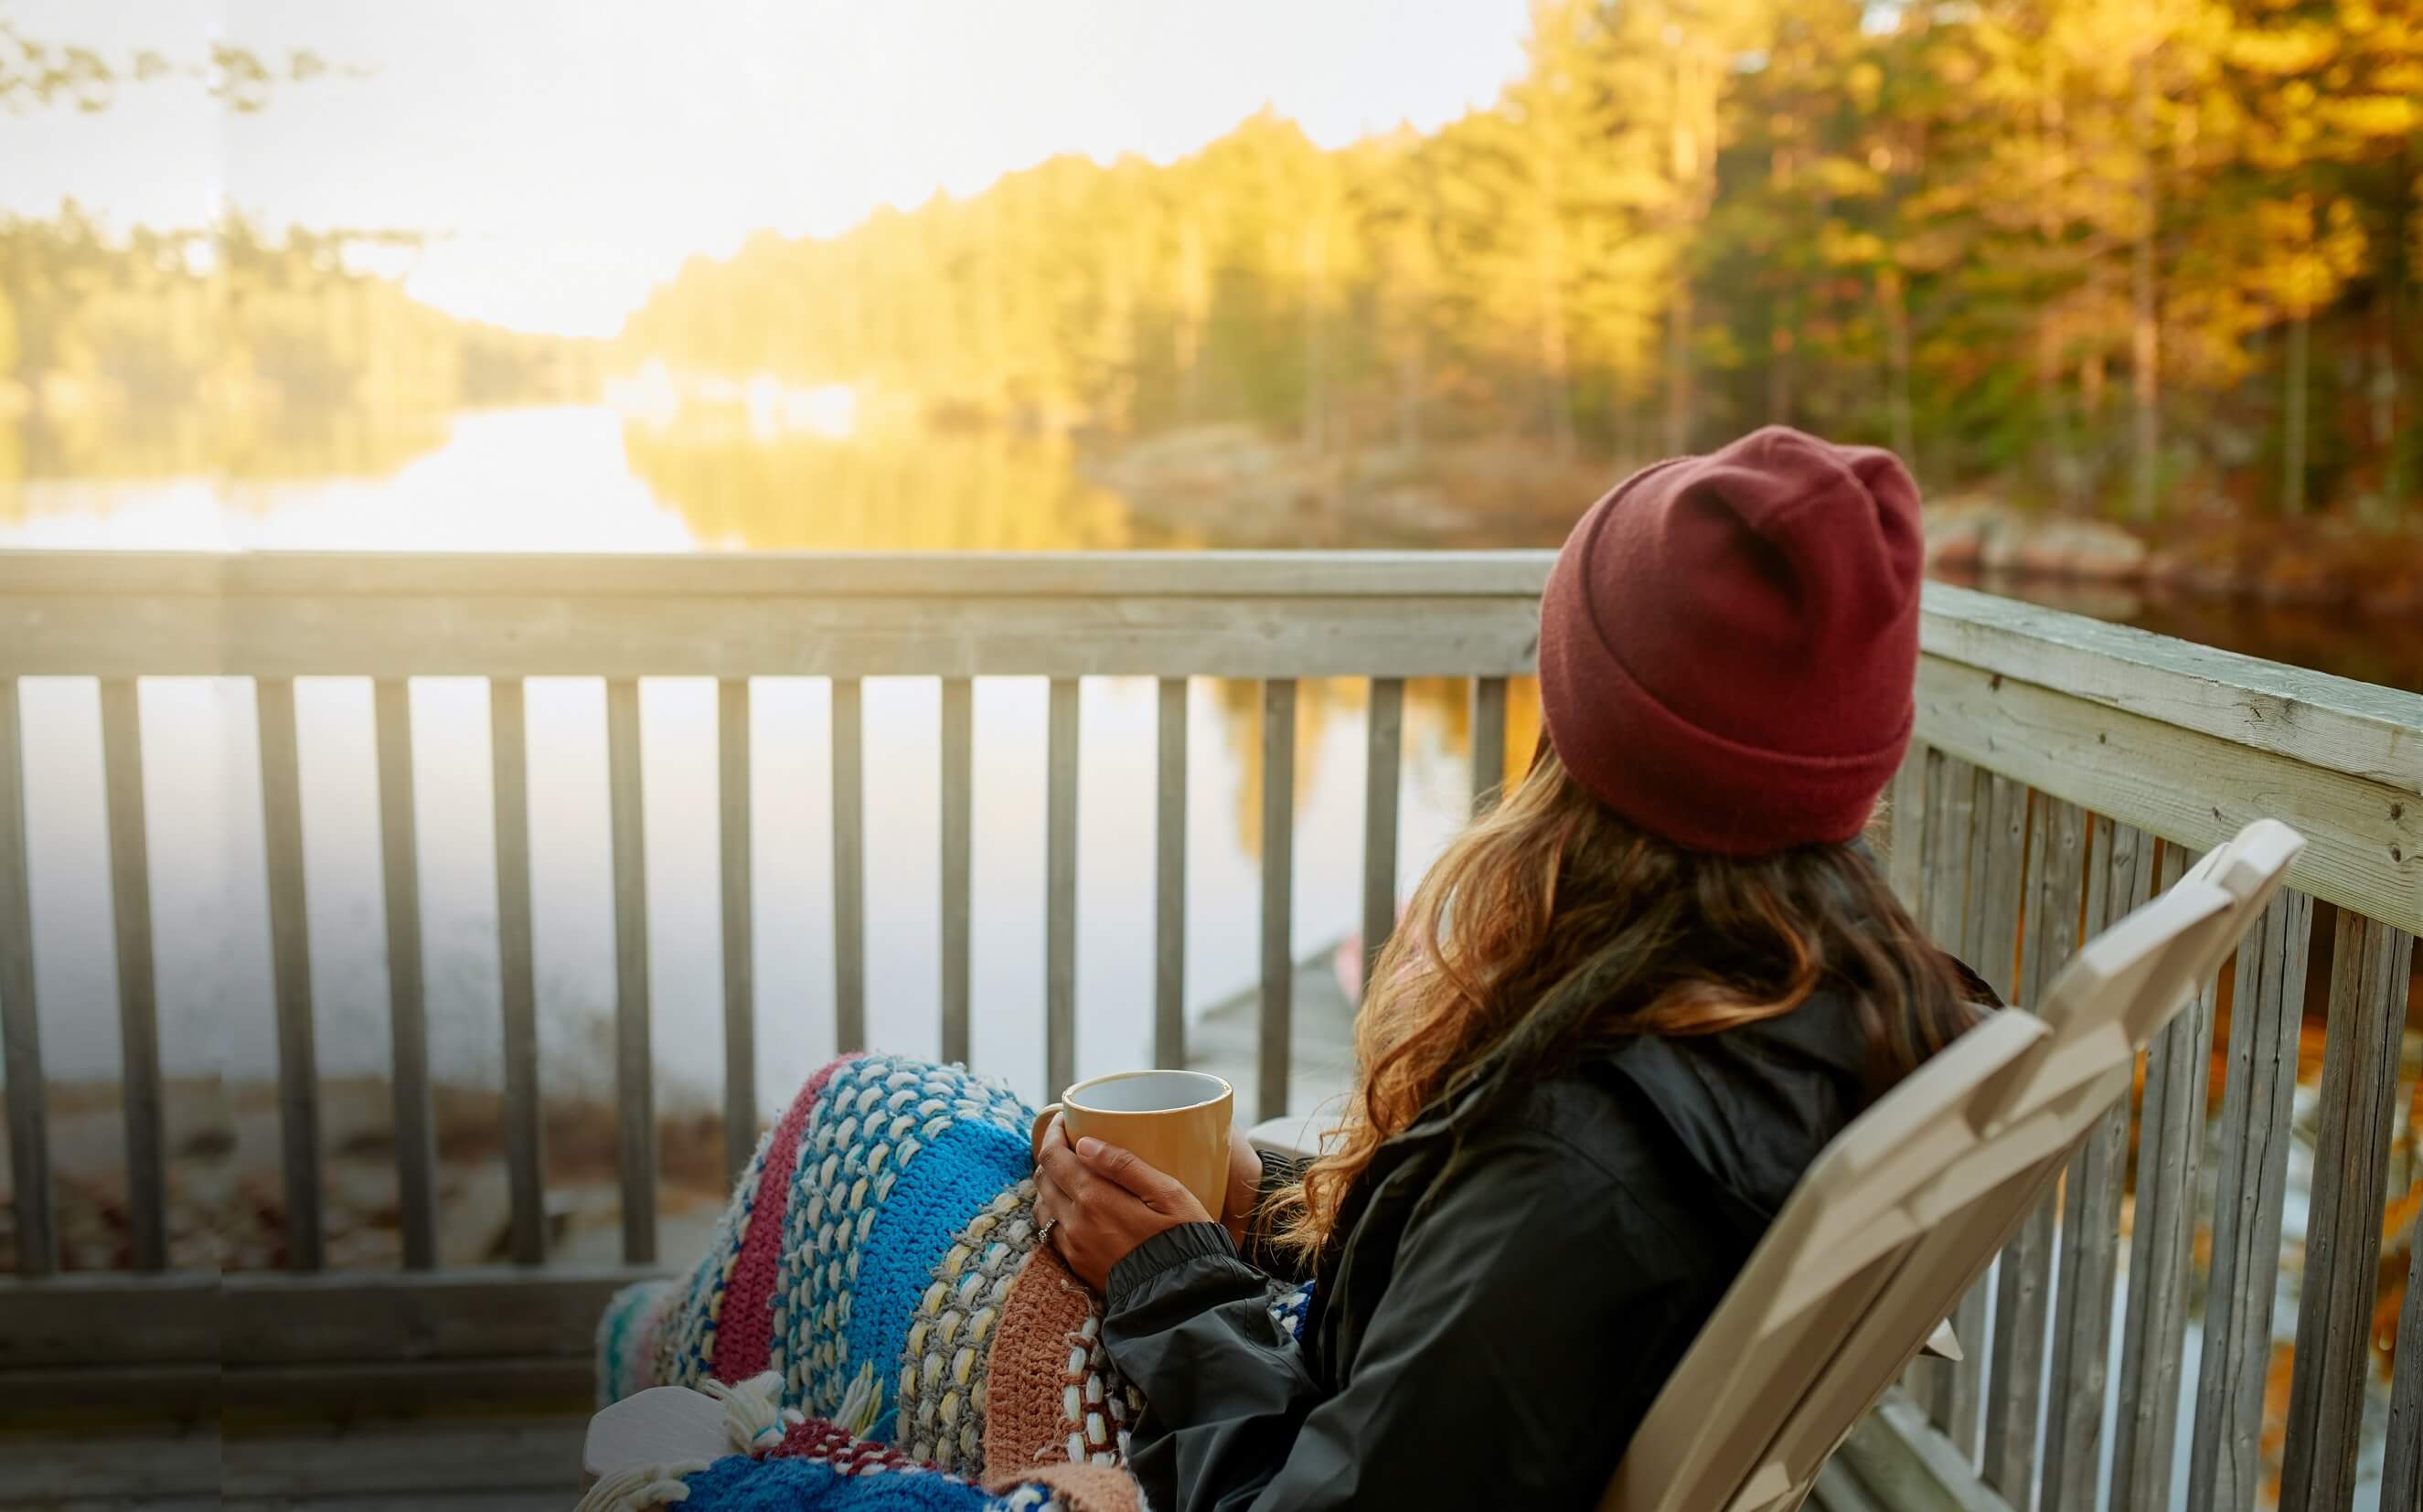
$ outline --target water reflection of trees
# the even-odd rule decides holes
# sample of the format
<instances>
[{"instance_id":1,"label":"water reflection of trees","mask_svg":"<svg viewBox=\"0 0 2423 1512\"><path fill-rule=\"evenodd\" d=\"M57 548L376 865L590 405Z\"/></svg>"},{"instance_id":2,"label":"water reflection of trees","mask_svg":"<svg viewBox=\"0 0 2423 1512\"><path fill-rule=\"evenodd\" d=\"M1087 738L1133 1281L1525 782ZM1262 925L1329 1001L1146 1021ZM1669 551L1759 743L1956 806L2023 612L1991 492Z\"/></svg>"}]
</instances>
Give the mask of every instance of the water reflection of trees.
<instances>
[{"instance_id":1,"label":"water reflection of trees","mask_svg":"<svg viewBox=\"0 0 2423 1512\"><path fill-rule=\"evenodd\" d=\"M0 217L0 492L19 479L380 477L443 441L449 414L467 407L578 402L595 392L597 343L514 331L457 319L410 297L399 278L373 271L370 263L412 255L422 239L413 231L291 228L277 234L230 213L206 226L113 231L71 203L51 218Z\"/></svg>"},{"instance_id":2,"label":"water reflection of trees","mask_svg":"<svg viewBox=\"0 0 2423 1512\"><path fill-rule=\"evenodd\" d=\"M1471 746L1471 681L1458 678L1420 678L1406 681L1402 732L1402 757L1417 769L1468 762ZM1301 812L1322 774L1319 765L1334 721L1349 722L1359 736L1367 725L1370 701L1370 681L1358 678L1306 679L1298 684L1293 769L1295 804ZM1233 818L1239 842L1248 856L1261 856L1262 748L1262 683L1249 680L1220 680L1214 686L1225 717L1221 722L1241 776ZM1536 679L1510 679L1504 767L1510 782L1527 769L1540 733L1541 718Z\"/></svg>"},{"instance_id":3,"label":"water reflection of trees","mask_svg":"<svg viewBox=\"0 0 2423 1512\"><path fill-rule=\"evenodd\" d=\"M836 441L803 434L752 435L745 427L658 429L635 421L623 428L626 465L707 543L753 549L1016 550L1098 549L1196 543L1141 531L1117 495L1086 480L1078 471L1074 448L1066 437L999 433L922 433Z\"/></svg>"},{"instance_id":4,"label":"water reflection of trees","mask_svg":"<svg viewBox=\"0 0 2423 1512\"><path fill-rule=\"evenodd\" d=\"M1201 545L1205 540L1167 536L1134 519L1118 495L1085 480L1069 438L990 431L886 434L836 441L802 434L758 435L736 421L720 430L688 417L676 429L627 422L622 432L627 465L707 543L762 550L1067 550ZM1463 679L1412 679L1406 689L1404 748L1415 767L1466 760L1470 740L1470 682ZM1334 720L1362 729L1370 700L1366 679L1306 679L1299 686L1294 772L1297 803L1304 806L1316 782ZM1215 685L1226 734L1242 773L1235 820L1240 840L1249 855L1259 855L1261 783L1261 684L1223 679ZM1510 775L1524 770L1540 731L1536 683L1516 678L1510 687L1505 765Z\"/></svg>"},{"instance_id":5,"label":"water reflection of trees","mask_svg":"<svg viewBox=\"0 0 2423 1512\"><path fill-rule=\"evenodd\" d=\"M0 426L0 519L23 506L15 501L16 486L28 480L153 480L184 478L221 478L242 481L386 477L442 446L449 433L451 415L437 410L384 413L351 406L290 413L210 414L194 407L176 407L135 415L91 411Z\"/></svg>"}]
</instances>

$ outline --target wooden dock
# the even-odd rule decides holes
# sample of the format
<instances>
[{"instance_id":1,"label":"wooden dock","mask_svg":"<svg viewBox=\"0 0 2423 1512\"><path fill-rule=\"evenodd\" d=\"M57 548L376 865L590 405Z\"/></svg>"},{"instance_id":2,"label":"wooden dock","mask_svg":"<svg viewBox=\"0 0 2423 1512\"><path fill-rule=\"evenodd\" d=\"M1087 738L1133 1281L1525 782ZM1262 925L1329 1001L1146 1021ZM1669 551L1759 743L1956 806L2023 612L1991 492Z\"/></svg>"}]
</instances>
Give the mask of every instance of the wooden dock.
<instances>
[{"instance_id":1,"label":"wooden dock","mask_svg":"<svg viewBox=\"0 0 2423 1512\"><path fill-rule=\"evenodd\" d=\"M1339 1102L1350 1085L1354 1067L1353 1024L1355 1009L1333 963L1344 942L1338 940L1298 960L1291 980L1293 1014L1289 1043L1289 1098L1285 1108L1256 1110L1253 1100L1260 1050L1259 1025L1260 988L1248 988L1203 1012L1188 1029L1184 1063L1188 1068L1221 1075L1239 1090L1238 1119L1246 1124L1282 1115L1308 1117Z\"/></svg>"}]
</instances>

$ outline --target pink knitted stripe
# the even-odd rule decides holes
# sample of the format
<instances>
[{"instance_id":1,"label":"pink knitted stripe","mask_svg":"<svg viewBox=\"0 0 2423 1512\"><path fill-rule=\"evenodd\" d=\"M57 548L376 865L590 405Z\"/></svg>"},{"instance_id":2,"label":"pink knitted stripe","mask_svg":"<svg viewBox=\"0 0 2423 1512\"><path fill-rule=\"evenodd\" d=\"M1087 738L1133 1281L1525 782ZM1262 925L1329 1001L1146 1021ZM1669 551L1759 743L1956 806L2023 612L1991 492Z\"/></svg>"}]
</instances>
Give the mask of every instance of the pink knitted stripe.
<instances>
[{"instance_id":1,"label":"pink knitted stripe","mask_svg":"<svg viewBox=\"0 0 2423 1512\"><path fill-rule=\"evenodd\" d=\"M766 1370L768 1362L772 1316L771 1301L778 1271L786 1201L805 1125L823 1088L842 1065L859 1057L855 1051L823 1066L809 1079L774 1128L752 1201L749 1226L724 1288L714 1346L713 1375L721 1381L736 1384Z\"/></svg>"}]
</instances>

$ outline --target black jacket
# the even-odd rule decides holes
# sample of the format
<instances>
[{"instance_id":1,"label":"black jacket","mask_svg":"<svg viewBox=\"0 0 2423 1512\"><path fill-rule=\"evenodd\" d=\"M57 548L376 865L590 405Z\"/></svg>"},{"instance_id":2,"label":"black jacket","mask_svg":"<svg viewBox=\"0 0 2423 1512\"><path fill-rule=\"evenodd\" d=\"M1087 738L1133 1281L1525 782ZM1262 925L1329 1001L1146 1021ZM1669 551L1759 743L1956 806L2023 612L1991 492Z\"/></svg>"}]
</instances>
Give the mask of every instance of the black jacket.
<instances>
[{"instance_id":1,"label":"black jacket","mask_svg":"<svg viewBox=\"0 0 2423 1512\"><path fill-rule=\"evenodd\" d=\"M1131 1462L1155 1512L1417 1507L1592 1507L1639 1421L1807 1166L1877 1092L1858 1015L1843 994L1821 992L1788 1016L1705 1037L1625 1040L1565 1073L1504 1095L1476 1116L1470 1103L1434 1110L1384 1145L1345 1202L1297 1344L1266 1310L1271 1275L1237 1255L1220 1226L1192 1225L1162 1234L1118 1264L1110 1279L1106 1347L1149 1404L1131 1438Z\"/></svg>"}]
</instances>

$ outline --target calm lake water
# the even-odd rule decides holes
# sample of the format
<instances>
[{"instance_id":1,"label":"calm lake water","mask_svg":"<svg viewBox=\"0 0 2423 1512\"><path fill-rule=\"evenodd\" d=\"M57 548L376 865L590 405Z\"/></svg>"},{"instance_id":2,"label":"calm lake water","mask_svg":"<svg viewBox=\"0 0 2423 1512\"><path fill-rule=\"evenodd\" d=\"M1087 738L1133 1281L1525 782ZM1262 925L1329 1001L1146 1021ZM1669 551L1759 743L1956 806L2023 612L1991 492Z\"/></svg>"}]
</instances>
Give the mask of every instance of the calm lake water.
<instances>
[{"instance_id":1,"label":"calm lake water","mask_svg":"<svg viewBox=\"0 0 2423 1512\"><path fill-rule=\"evenodd\" d=\"M373 476L62 478L0 485L0 546L237 549L692 551L834 547L919 549L1113 548L1173 543L1132 525L1118 499L1080 481L1066 449L1049 442L969 437L867 445L738 438L673 445L601 406L463 415L428 451ZM275 1071L255 725L246 683L154 678L141 688L165 1054L170 1072L262 1079ZM552 1093L610 1084L612 932L602 685L533 680L528 697L536 954L545 1082ZM777 1104L833 1046L828 690L821 681L778 679L756 684L752 754L760 1090ZM95 684L33 679L24 686L40 994L46 1062L58 1081L115 1079L118 1051ZM667 1106L714 1099L721 1067L714 686L705 680L660 679L641 689L656 1057ZM1136 1064L1150 1054L1156 702L1149 680L1095 679L1082 687L1078 987L1080 1073ZM499 1079L495 905L485 684L425 678L412 688L432 1064L439 1080L493 1086ZM365 680L318 678L297 685L312 962L323 1075L385 1074L388 1033L370 687ZM1000 678L976 685L973 942L974 1059L1033 1096L1042 1092L1045 683ZM931 680L878 678L865 684L869 1036L908 1053L939 1049L939 709ZM1259 941L1259 700L1254 686L1196 681L1190 727L1188 988L1197 1010L1252 984ZM1359 919L1363 687L1307 684L1299 709L1295 938L1307 953L1344 937ZM1470 769L1462 688L1442 683L1410 690L1399 872L1409 886L1462 817ZM1511 721L1518 743L1536 728L1527 689Z\"/></svg>"}]
</instances>

